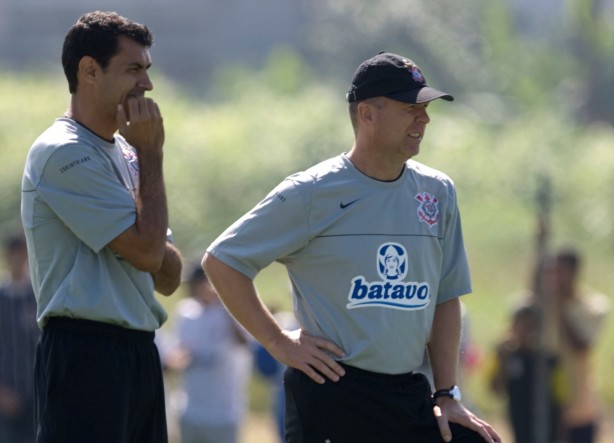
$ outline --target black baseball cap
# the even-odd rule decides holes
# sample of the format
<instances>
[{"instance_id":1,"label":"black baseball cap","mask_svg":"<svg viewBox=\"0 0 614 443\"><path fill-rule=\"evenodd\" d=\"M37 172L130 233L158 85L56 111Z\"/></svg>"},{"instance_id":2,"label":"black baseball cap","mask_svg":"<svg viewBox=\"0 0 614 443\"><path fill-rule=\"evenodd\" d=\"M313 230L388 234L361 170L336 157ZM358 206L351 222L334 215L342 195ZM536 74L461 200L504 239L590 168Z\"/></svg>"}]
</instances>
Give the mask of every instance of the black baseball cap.
<instances>
[{"instance_id":1,"label":"black baseball cap","mask_svg":"<svg viewBox=\"0 0 614 443\"><path fill-rule=\"evenodd\" d=\"M439 98L452 102L455 98L449 94L430 87L426 84L426 80L419 68L413 61L397 54L382 52L377 55L363 62L358 66L346 95L347 102L353 102L370 98L381 96L407 103L426 103Z\"/></svg>"}]
</instances>

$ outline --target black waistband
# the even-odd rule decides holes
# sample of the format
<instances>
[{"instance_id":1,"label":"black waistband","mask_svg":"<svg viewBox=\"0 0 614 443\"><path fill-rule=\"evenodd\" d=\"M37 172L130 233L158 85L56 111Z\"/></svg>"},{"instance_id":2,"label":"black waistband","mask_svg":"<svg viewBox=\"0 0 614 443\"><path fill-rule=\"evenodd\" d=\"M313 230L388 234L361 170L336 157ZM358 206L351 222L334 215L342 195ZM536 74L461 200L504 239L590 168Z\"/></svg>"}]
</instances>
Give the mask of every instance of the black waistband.
<instances>
[{"instance_id":1,"label":"black waistband","mask_svg":"<svg viewBox=\"0 0 614 443\"><path fill-rule=\"evenodd\" d=\"M416 378L423 378L424 374L412 372L396 374L389 374L370 371L348 365L342 362L338 362L344 369L347 376L354 378L362 378L368 380L372 380L384 382L386 381L393 382L416 380Z\"/></svg>"},{"instance_id":2,"label":"black waistband","mask_svg":"<svg viewBox=\"0 0 614 443\"><path fill-rule=\"evenodd\" d=\"M137 342L152 342L155 337L155 333L151 331L145 331L126 328L118 325L90 320L82 319L76 319L60 316L49 317L45 325L44 330L54 330L73 331L98 335L103 335L107 338L112 338Z\"/></svg>"}]
</instances>

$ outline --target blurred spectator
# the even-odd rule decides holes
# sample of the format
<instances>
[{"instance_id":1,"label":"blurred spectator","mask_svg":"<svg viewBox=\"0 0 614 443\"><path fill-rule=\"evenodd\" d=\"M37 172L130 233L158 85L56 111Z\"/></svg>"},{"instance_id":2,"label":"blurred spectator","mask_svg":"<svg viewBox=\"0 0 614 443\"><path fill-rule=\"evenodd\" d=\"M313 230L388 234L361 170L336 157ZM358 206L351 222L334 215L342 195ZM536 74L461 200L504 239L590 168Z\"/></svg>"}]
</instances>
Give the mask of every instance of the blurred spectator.
<instances>
[{"instance_id":1,"label":"blurred spectator","mask_svg":"<svg viewBox=\"0 0 614 443\"><path fill-rule=\"evenodd\" d=\"M171 406L179 416L179 424L182 443L237 443L241 425L247 409L247 386L251 371L251 356L247 334L234 320L227 311L199 265L194 265L187 279L189 298L179 301L174 312L173 343L162 348L163 362L167 369L177 371L181 377L180 388L171 394Z\"/></svg>"},{"instance_id":2,"label":"blurred spectator","mask_svg":"<svg viewBox=\"0 0 614 443\"><path fill-rule=\"evenodd\" d=\"M602 410L598 394L596 374L592 365L592 354L609 308L608 300L604 295L580 284L581 258L576 250L568 248L559 250L548 262L546 270L546 300L548 308L553 316L552 346L559 360L563 378L561 386L566 388L562 393L562 403L563 440L568 443L592 443L597 441L598 424Z\"/></svg>"},{"instance_id":3,"label":"blurred spectator","mask_svg":"<svg viewBox=\"0 0 614 443\"><path fill-rule=\"evenodd\" d=\"M509 330L505 338L497 345L496 352L489 368L488 376L491 389L497 394L506 398L508 416L514 437L516 443L535 443L535 410L534 391L538 348L537 327L538 316L534 307L527 305L523 305L514 312ZM559 407L556 398L556 359L551 353L547 358L547 371L546 380L549 386L548 413L548 419L550 423L547 433L549 443L555 442L559 431L560 415Z\"/></svg>"},{"instance_id":4,"label":"blurred spectator","mask_svg":"<svg viewBox=\"0 0 614 443\"><path fill-rule=\"evenodd\" d=\"M579 284L581 257L575 249L565 248L544 259L536 273L536 286L538 295L530 294L525 305L515 312L509 336L497 347L497 358L491 372L491 384L493 389L508 396L510 417L517 442L532 442L535 435L534 409L538 357L545 359L545 381L549 386L549 441L561 441L565 443L593 443L597 441L597 433L601 412L601 407L597 391L597 380L592 365L592 353L609 308L608 300L605 296Z\"/></svg>"},{"instance_id":5,"label":"blurred spectator","mask_svg":"<svg viewBox=\"0 0 614 443\"><path fill-rule=\"evenodd\" d=\"M285 396L283 382L284 371L287 367L272 357L265 347L256 341L254 348L254 360L256 372L269 383L271 391L271 407L279 442L285 443ZM271 307L270 310L274 315L281 327L286 330L294 330L299 327L298 323L292 312L280 311Z\"/></svg>"},{"instance_id":6,"label":"blurred spectator","mask_svg":"<svg viewBox=\"0 0 614 443\"><path fill-rule=\"evenodd\" d=\"M4 246L8 277L0 286L0 441L4 443L28 443L35 441L34 419L33 370L36 345L40 332L36 322L36 302L29 278L26 243L22 233L8 237Z\"/></svg>"}]
</instances>

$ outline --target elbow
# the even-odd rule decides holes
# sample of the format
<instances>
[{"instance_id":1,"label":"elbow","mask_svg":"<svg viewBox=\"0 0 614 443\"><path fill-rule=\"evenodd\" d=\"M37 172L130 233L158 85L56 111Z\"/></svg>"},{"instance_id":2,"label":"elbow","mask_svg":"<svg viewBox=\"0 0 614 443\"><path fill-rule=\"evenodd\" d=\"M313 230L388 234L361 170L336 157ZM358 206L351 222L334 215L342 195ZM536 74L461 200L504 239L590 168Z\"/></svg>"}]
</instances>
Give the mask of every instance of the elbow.
<instances>
[{"instance_id":1,"label":"elbow","mask_svg":"<svg viewBox=\"0 0 614 443\"><path fill-rule=\"evenodd\" d=\"M212 255L208 252L206 252L201 262L201 266L206 275L211 279L211 275L215 273L215 268L216 266L219 262L219 260L217 259Z\"/></svg>"},{"instance_id":2,"label":"elbow","mask_svg":"<svg viewBox=\"0 0 614 443\"><path fill-rule=\"evenodd\" d=\"M205 273L206 274L208 275L208 269L209 269L212 258L211 259L212 256L207 252L206 252L201 262L201 267Z\"/></svg>"},{"instance_id":3,"label":"elbow","mask_svg":"<svg viewBox=\"0 0 614 443\"><path fill-rule=\"evenodd\" d=\"M134 256L131 261L132 265L139 270L153 274L157 273L160 269L162 265L164 256L164 248L160 251L154 250L145 250L141 251Z\"/></svg>"},{"instance_id":4,"label":"elbow","mask_svg":"<svg viewBox=\"0 0 614 443\"><path fill-rule=\"evenodd\" d=\"M165 296L169 296L175 292L181 284L181 274L183 266L183 261L180 253L172 244L168 243L165 249L165 253L163 257L162 263L157 273L152 273L154 281L154 287L158 293Z\"/></svg>"},{"instance_id":5,"label":"elbow","mask_svg":"<svg viewBox=\"0 0 614 443\"><path fill-rule=\"evenodd\" d=\"M160 294L164 296L169 296L173 294L179 287L181 283L181 282L180 278L176 278L178 279L172 281L168 281L163 284L156 285L155 290Z\"/></svg>"},{"instance_id":6,"label":"elbow","mask_svg":"<svg viewBox=\"0 0 614 443\"><path fill-rule=\"evenodd\" d=\"M140 271L147 272L151 274L155 274L159 271L162 266L162 257L158 257L152 254L145 254L132 262L132 265Z\"/></svg>"}]
</instances>

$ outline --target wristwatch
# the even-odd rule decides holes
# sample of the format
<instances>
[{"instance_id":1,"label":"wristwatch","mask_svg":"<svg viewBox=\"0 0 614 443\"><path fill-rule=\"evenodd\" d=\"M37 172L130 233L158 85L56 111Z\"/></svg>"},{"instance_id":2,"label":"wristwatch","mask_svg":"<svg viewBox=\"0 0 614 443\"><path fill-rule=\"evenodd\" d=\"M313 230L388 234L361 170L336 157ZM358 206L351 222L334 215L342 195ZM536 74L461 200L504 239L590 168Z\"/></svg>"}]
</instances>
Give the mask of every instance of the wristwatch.
<instances>
[{"instance_id":1,"label":"wristwatch","mask_svg":"<svg viewBox=\"0 0 614 443\"><path fill-rule=\"evenodd\" d=\"M432 397L434 401L441 397L447 397L452 399L456 401L460 401L461 399L461 392L458 386L454 385L451 388L438 390L434 393Z\"/></svg>"}]
</instances>

